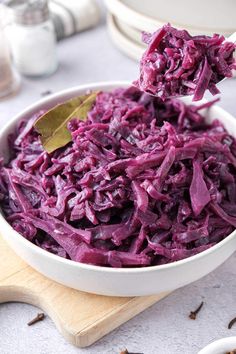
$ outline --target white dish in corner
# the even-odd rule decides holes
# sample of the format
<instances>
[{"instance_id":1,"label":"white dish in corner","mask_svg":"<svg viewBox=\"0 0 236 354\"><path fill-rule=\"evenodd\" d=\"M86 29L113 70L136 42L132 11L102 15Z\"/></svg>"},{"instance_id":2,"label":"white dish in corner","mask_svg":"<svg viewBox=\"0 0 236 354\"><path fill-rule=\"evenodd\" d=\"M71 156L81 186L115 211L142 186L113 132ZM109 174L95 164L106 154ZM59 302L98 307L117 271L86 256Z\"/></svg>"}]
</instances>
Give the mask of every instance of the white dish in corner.
<instances>
[{"instance_id":1,"label":"white dish in corner","mask_svg":"<svg viewBox=\"0 0 236 354\"><path fill-rule=\"evenodd\" d=\"M137 296L150 295L173 290L195 281L208 274L224 262L236 249L236 231L232 232L229 236L219 243L211 248L201 253L185 259L176 262L158 266L153 266L142 268L112 268L89 265L80 263L59 257L40 248L27 240L12 228L0 213L0 225L1 233L4 239L21 258L38 271L48 277L66 286L84 291L103 295L118 296ZM21 119L28 119L35 113L42 109L48 109L59 103L78 95L84 94L89 90L101 90L108 91L120 87L128 87L131 83L123 82L103 82L99 83L89 84L68 89L44 98L28 107L23 111L18 114L6 125L0 130L0 151L7 160L8 156L8 147L7 138L9 133L13 132L16 125ZM224 122L225 127L232 135L236 136L236 120L228 113L216 105L215 107L203 113L209 121L216 118ZM191 99L189 97L184 99L185 103L190 103Z\"/></svg>"},{"instance_id":2,"label":"white dish in corner","mask_svg":"<svg viewBox=\"0 0 236 354\"><path fill-rule=\"evenodd\" d=\"M200 354L225 354L228 352L230 352L236 349L236 337L234 336L235 337L231 336L233 337L228 337L217 340L209 344L197 353Z\"/></svg>"}]
</instances>

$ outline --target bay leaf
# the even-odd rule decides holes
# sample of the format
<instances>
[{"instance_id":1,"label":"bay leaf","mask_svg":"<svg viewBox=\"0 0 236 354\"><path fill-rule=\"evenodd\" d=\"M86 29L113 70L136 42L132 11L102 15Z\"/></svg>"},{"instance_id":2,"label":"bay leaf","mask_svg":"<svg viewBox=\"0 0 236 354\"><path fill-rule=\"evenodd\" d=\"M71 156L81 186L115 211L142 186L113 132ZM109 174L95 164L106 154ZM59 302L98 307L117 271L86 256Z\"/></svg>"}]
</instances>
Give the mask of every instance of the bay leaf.
<instances>
[{"instance_id":1,"label":"bay leaf","mask_svg":"<svg viewBox=\"0 0 236 354\"><path fill-rule=\"evenodd\" d=\"M77 118L84 121L87 117L87 113L91 110L92 106L96 99L97 92L93 92L93 93L73 98L61 104L59 104L54 107L41 116L35 123L34 126L37 131L40 135L41 142L45 150L49 153L54 151L59 148L64 146L72 140L71 134L67 127L67 123L73 118Z\"/></svg>"}]
</instances>

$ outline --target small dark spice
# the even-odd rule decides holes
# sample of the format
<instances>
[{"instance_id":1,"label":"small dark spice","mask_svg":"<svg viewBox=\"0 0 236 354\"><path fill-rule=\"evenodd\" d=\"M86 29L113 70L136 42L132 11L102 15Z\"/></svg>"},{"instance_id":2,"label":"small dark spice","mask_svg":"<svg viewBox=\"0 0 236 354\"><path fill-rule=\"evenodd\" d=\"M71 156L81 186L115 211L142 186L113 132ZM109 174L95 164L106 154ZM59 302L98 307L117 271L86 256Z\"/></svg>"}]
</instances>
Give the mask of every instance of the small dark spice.
<instances>
[{"instance_id":1,"label":"small dark spice","mask_svg":"<svg viewBox=\"0 0 236 354\"><path fill-rule=\"evenodd\" d=\"M229 352L224 353L226 354L236 354L236 349L233 350Z\"/></svg>"},{"instance_id":2,"label":"small dark spice","mask_svg":"<svg viewBox=\"0 0 236 354\"><path fill-rule=\"evenodd\" d=\"M43 320L45 317L44 313L38 313L37 316L28 323L28 326L34 325L36 323Z\"/></svg>"},{"instance_id":3,"label":"small dark spice","mask_svg":"<svg viewBox=\"0 0 236 354\"><path fill-rule=\"evenodd\" d=\"M47 91L43 91L41 94L42 97L52 94L52 91L50 90L45 90Z\"/></svg>"},{"instance_id":4,"label":"small dark spice","mask_svg":"<svg viewBox=\"0 0 236 354\"><path fill-rule=\"evenodd\" d=\"M195 320L198 313L201 309L204 303L205 302L201 302L201 303L195 311L191 311L189 315L189 318L193 320Z\"/></svg>"},{"instance_id":5,"label":"small dark spice","mask_svg":"<svg viewBox=\"0 0 236 354\"><path fill-rule=\"evenodd\" d=\"M236 317L234 318L230 321L228 325L228 329L231 329L232 327L236 322Z\"/></svg>"}]
</instances>

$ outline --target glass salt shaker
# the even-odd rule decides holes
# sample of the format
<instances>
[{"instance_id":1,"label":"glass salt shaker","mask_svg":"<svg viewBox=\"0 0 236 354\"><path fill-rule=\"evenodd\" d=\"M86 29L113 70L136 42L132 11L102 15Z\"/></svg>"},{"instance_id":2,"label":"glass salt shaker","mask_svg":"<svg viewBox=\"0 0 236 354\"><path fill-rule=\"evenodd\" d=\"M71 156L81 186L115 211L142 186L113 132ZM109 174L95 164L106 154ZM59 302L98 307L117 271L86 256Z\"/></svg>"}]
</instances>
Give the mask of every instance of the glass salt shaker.
<instances>
[{"instance_id":1,"label":"glass salt shaker","mask_svg":"<svg viewBox=\"0 0 236 354\"><path fill-rule=\"evenodd\" d=\"M13 11L13 23L8 32L8 36L10 40L13 59L19 72L24 75L34 77L46 76L55 72L58 65L56 51L56 38L53 24L49 12L48 4L47 0L8 0L8 5Z\"/></svg>"},{"instance_id":2,"label":"glass salt shaker","mask_svg":"<svg viewBox=\"0 0 236 354\"><path fill-rule=\"evenodd\" d=\"M0 8L0 63L0 98L6 97L16 91L19 87L20 79L19 77L12 66L9 47L8 44L4 31L2 20L2 8Z\"/></svg>"}]
</instances>

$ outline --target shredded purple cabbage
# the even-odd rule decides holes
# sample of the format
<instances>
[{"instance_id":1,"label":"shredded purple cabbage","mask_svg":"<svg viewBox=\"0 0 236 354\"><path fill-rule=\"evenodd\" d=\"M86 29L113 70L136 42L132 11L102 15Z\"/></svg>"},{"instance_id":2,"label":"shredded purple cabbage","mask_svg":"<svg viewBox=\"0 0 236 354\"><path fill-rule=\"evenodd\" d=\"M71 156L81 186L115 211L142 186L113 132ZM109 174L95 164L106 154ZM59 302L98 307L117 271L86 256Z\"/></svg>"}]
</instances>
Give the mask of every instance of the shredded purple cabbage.
<instances>
[{"instance_id":1,"label":"shredded purple cabbage","mask_svg":"<svg viewBox=\"0 0 236 354\"><path fill-rule=\"evenodd\" d=\"M185 30L178 30L174 28L168 23L153 34L147 33L143 33L143 41L149 45L141 60L140 67L140 78L134 84L143 91L160 97L164 99L181 95L193 95L193 101L201 100L206 90L209 90L213 96L220 92L216 86L217 83L224 78L232 76L232 70L236 68L236 62L233 56L236 46L233 42L225 42L225 38L221 35L215 34L211 37L202 35L192 36Z\"/></svg>"},{"instance_id":2,"label":"shredded purple cabbage","mask_svg":"<svg viewBox=\"0 0 236 354\"><path fill-rule=\"evenodd\" d=\"M176 99L164 101L143 93L133 87L127 89L117 89L112 92L102 92L98 94L95 104L89 113L86 121L73 120L67 125L72 135L72 142L50 154L44 151L38 134L33 127L35 116L28 121L21 121L13 134L9 138L9 144L12 155L9 162L4 165L2 160L0 171L0 194L1 206L6 218L13 228L34 244L50 252L75 261L102 266L119 267L139 267L169 263L194 255L211 247L222 240L236 228L236 141L227 132L218 120L208 125L200 113L200 109L209 107L214 103L207 103L200 106L186 105L181 101Z\"/></svg>"}]
</instances>

